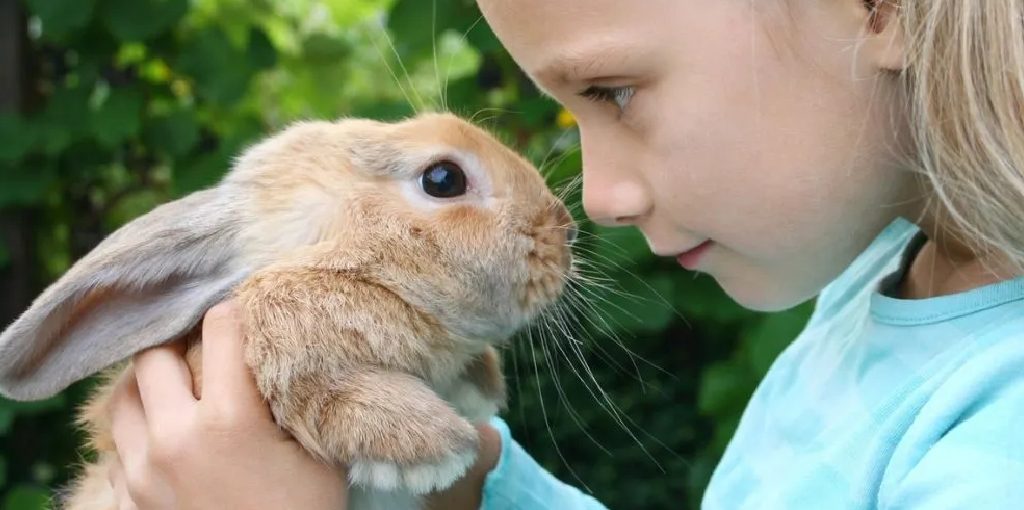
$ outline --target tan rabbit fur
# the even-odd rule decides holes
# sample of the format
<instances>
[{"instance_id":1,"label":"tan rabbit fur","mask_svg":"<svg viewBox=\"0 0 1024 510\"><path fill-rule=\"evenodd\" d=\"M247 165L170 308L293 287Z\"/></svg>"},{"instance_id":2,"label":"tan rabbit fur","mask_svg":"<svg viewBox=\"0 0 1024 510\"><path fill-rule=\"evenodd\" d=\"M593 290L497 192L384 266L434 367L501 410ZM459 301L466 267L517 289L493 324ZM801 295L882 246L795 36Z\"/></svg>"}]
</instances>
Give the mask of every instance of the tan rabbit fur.
<instances>
[{"instance_id":1,"label":"tan rabbit fur","mask_svg":"<svg viewBox=\"0 0 1024 510\"><path fill-rule=\"evenodd\" d=\"M473 463L478 443L473 422L491 417L504 401L504 387L496 347L559 297L571 266L572 219L563 204L551 194L535 168L486 132L449 114L427 114L394 124L355 119L298 123L244 152L220 185L157 209L114 233L52 286L0 339L0 390L19 399L44 397L145 347L188 336L188 360L200 389L198 322L208 308L228 295L237 298L245 327L247 360L277 422L317 458L350 467L353 510L419 507L419 495L447 487ZM64 500L69 510L114 510L105 464L112 452L108 407L112 384L125 367L114 367L80 415L99 460L85 469ZM464 194L444 199L427 194L421 180L424 170L444 161L461 167L468 184Z\"/></svg>"}]
</instances>

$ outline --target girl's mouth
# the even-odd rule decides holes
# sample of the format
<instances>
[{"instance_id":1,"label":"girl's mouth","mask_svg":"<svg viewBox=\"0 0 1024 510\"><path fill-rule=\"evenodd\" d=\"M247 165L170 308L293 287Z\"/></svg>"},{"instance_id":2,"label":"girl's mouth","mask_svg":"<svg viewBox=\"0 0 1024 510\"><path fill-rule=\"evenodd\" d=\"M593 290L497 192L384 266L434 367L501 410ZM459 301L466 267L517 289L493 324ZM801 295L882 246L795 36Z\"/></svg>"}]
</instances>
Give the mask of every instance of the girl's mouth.
<instances>
[{"instance_id":1,"label":"girl's mouth","mask_svg":"<svg viewBox=\"0 0 1024 510\"><path fill-rule=\"evenodd\" d=\"M684 268L690 270L696 269L704 253L706 253L713 244L713 240L707 240L691 249L676 256L676 258L679 264Z\"/></svg>"}]
</instances>

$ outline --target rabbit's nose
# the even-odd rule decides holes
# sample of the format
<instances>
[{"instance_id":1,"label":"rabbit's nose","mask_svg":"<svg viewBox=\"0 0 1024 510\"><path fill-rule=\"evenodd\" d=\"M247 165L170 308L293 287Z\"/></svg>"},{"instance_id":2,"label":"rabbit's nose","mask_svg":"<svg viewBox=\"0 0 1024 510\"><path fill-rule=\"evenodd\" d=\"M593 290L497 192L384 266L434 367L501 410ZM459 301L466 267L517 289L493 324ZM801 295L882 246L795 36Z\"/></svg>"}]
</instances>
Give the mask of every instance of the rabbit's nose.
<instances>
[{"instance_id":1,"label":"rabbit's nose","mask_svg":"<svg viewBox=\"0 0 1024 510\"><path fill-rule=\"evenodd\" d=\"M575 222L569 224L567 228L566 235L566 242L569 244L573 244L576 240L578 236L578 227Z\"/></svg>"}]
</instances>

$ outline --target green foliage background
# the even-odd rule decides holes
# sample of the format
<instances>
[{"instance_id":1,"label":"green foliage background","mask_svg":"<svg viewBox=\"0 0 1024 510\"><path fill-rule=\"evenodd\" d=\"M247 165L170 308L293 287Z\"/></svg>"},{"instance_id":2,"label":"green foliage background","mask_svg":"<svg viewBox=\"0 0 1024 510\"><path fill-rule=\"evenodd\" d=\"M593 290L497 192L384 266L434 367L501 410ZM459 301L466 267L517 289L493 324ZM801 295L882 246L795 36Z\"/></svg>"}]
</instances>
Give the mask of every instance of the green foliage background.
<instances>
[{"instance_id":1,"label":"green foliage background","mask_svg":"<svg viewBox=\"0 0 1024 510\"><path fill-rule=\"evenodd\" d=\"M0 271L30 271L32 292L38 292L113 229L157 204L212 184L226 171L234 154L262 135L298 118L353 116L395 119L410 115L414 108L449 108L488 126L546 170L554 187L579 173L578 136L559 106L541 96L506 55L470 0L191 0L26 0L28 95L20 112L0 112L0 215L18 219L31 235L20 241L0 239ZM810 304L778 315L753 314L736 307L707 277L696 277L650 255L637 231L600 229L585 222L580 252L613 283L610 291L594 285L585 294L595 310L575 314L570 335L557 328L518 340L506 356L513 397L506 415L516 437L540 462L564 480L590 490L610 508L694 508L749 395L777 353L795 336L810 311ZM20 403L0 400L0 508L14 510L43 508L51 491L67 481L83 454L75 449L82 437L71 425L73 410L90 388L87 380L46 402ZM618 419L594 390L584 363L625 419ZM578 191L568 196L578 206Z\"/></svg>"}]
</instances>

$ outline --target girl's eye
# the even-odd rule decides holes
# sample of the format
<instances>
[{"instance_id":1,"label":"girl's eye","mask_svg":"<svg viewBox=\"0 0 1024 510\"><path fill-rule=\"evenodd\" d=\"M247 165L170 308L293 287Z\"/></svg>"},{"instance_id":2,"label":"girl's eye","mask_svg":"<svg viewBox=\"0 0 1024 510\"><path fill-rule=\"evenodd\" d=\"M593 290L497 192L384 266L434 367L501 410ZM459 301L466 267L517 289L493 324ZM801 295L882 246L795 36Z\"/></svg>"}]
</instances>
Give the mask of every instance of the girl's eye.
<instances>
[{"instance_id":1,"label":"girl's eye","mask_svg":"<svg viewBox=\"0 0 1024 510\"><path fill-rule=\"evenodd\" d=\"M451 198L463 195L467 190L466 178L462 169L454 163L447 161L431 164L421 175L421 185L424 192L431 196L439 198Z\"/></svg>"},{"instance_id":2,"label":"girl's eye","mask_svg":"<svg viewBox=\"0 0 1024 510\"><path fill-rule=\"evenodd\" d=\"M593 85L578 93L580 96L596 102L605 102L615 104L620 110L624 110L627 106L635 93L635 87L607 87Z\"/></svg>"}]
</instances>

